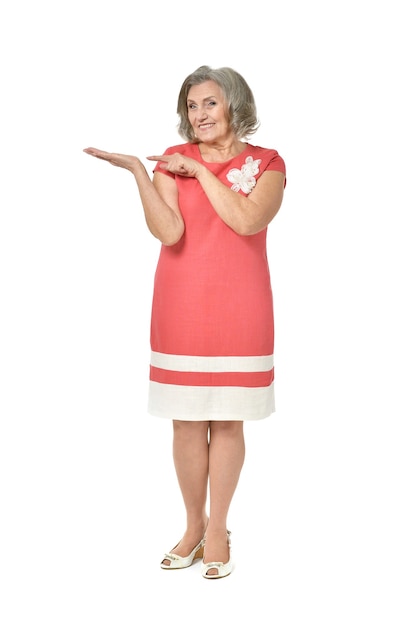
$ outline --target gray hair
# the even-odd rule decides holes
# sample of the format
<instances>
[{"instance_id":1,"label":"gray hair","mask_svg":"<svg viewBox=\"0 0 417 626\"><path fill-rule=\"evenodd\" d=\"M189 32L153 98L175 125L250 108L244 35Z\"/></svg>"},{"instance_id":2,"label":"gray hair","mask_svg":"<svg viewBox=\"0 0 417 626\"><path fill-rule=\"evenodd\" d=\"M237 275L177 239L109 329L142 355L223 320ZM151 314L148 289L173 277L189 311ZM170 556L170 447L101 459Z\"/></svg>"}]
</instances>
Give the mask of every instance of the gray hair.
<instances>
[{"instance_id":1,"label":"gray hair","mask_svg":"<svg viewBox=\"0 0 417 626\"><path fill-rule=\"evenodd\" d=\"M228 67L214 69L205 65L198 68L185 79L181 87L178 98L177 112L179 116L178 131L182 138L192 143L197 142L193 129L189 121L187 101L190 88L208 81L214 81L221 89L228 105L228 114L230 127L239 139L243 139L255 133L258 129L260 124L257 115L257 111L253 93L244 78L236 71Z\"/></svg>"}]
</instances>

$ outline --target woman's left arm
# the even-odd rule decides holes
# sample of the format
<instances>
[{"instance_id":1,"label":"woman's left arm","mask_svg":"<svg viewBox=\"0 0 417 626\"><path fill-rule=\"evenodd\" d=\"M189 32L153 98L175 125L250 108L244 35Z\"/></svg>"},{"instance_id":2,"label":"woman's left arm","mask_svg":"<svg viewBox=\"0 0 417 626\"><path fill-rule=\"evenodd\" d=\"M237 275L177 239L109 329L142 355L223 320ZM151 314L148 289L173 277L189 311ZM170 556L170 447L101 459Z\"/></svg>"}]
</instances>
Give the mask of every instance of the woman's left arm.
<instances>
[{"instance_id":1,"label":"woman's left arm","mask_svg":"<svg viewBox=\"0 0 417 626\"><path fill-rule=\"evenodd\" d=\"M206 167L197 178L214 208L223 221L239 235L252 235L264 229L272 220L278 212L282 204L285 182L285 173L270 170L263 172L257 181L255 186L248 196L242 195L226 186L213 174Z\"/></svg>"},{"instance_id":2,"label":"woman's left arm","mask_svg":"<svg viewBox=\"0 0 417 626\"><path fill-rule=\"evenodd\" d=\"M196 178L199 182L216 212L223 221L239 235L252 235L264 229L271 221L279 210L282 202L285 184L285 174L278 171L268 170L262 173L257 180L255 186L247 197L226 186L204 165L179 153L169 155L148 157L149 160L158 160L163 163L162 167L168 171L184 176Z\"/></svg>"}]
</instances>

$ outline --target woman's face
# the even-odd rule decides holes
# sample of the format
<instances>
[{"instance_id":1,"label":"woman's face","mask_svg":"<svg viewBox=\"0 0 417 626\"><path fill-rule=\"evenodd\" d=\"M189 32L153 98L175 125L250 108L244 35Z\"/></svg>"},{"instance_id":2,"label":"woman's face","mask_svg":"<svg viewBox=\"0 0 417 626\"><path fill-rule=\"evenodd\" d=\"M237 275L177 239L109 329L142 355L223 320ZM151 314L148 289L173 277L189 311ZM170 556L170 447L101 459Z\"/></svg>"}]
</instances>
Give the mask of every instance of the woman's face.
<instances>
[{"instance_id":1,"label":"woman's face","mask_svg":"<svg viewBox=\"0 0 417 626\"><path fill-rule=\"evenodd\" d=\"M213 81L207 81L201 84L191 87L189 91L187 100L188 118L197 139L202 142L209 143L217 142L228 137L231 133L228 121L227 110L227 105L221 88Z\"/></svg>"}]
</instances>

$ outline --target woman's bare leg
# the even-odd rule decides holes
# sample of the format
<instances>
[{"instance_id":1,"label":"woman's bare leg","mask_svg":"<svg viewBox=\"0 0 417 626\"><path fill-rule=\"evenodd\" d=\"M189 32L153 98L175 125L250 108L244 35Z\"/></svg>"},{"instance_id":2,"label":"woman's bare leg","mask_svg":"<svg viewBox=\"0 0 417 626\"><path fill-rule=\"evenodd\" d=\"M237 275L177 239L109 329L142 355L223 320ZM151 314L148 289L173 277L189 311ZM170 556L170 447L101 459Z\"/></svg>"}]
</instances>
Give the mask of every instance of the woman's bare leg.
<instances>
[{"instance_id":1,"label":"woman's bare leg","mask_svg":"<svg viewBox=\"0 0 417 626\"><path fill-rule=\"evenodd\" d=\"M173 458L179 484L186 510L187 527L184 536L175 548L175 554L184 557L189 555L202 538L206 529L208 518L206 511L208 480L208 469L209 465L208 454L209 450L208 435L209 422L194 421L183 421L173 420ZM168 566L170 561L164 561Z\"/></svg>"},{"instance_id":2,"label":"woman's bare leg","mask_svg":"<svg viewBox=\"0 0 417 626\"><path fill-rule=\"evenodd\" d=\"M208 467L209 475L210 509L209 520L206 533L206 542L204 552L204 562L218 561L227 562L229 558L229 552L227 544L227 517L232 498L238 483L245 456L245 445L242 421L211 421L210 426L209 457ZM217 573L209 570L209 574Z\"/></svg>"}]
</instances>

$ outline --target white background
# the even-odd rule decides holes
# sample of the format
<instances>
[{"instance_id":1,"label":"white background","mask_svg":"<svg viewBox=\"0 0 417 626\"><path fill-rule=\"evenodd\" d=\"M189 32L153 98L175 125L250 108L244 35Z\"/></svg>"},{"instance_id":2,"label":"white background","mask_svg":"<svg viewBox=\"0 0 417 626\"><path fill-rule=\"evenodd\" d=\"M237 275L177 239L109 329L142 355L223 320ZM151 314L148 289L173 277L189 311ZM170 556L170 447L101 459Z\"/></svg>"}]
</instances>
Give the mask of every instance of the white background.
<instances>
[{"instance_id":1,"label":"white background","mask_svg":"<svg viewBox=\"0 0 417 626\"><path fill-rule=\"evenodd\" d=\"M220 2L190 3L133 1L66 3L41 1L5 3L0 16L1 87L0 360L1 371L0 494L0 620L3 626L181 624L259 623L287 626L416 625L416 242L416 167L415 24L411 2ZM230 515L236 569L227 580L205 581L196 566L176 573L160 570L161 555L178 541L184 529L184 513L171 459L171 423L146 415L149 349L149 321L153 274L160 245L146 229L133 176L81 152L87 145L147 157L181 141L176 130L176 99L183 79L201 64L232 66L244 75L254 92L262 125L253 142L277 149L287 162L288 182L283 207L269 230L269 254L276 308L276 415L246 427L247 457Z\"/></svg>"}]
</instances>

